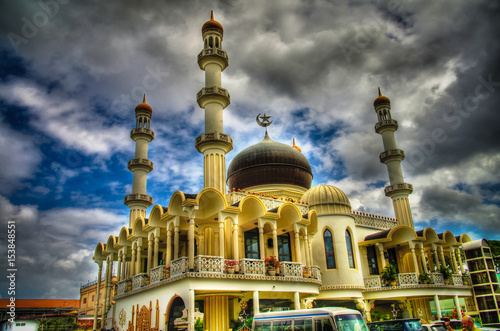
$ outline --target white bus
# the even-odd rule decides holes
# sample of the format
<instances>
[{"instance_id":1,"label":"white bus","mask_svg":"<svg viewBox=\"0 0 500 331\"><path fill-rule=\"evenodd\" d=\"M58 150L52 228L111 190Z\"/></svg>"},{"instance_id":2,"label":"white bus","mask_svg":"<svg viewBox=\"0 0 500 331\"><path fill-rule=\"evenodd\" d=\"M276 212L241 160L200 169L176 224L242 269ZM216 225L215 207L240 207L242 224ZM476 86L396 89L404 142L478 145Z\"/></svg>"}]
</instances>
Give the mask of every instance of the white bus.
<instances>
[{"instance_id":1,"label":"white bus","mask_svg":"<svg viewBox=\"0 0 500 331\"><path fill-rule=\"evenodd\" d=\"M368 327L359 311L345 308L329 307L321 308L298 310L281 311L264 313L259 313L254 316L252 330L255 331L343 331L369 331Z\"/></svg>"}]
</instances>

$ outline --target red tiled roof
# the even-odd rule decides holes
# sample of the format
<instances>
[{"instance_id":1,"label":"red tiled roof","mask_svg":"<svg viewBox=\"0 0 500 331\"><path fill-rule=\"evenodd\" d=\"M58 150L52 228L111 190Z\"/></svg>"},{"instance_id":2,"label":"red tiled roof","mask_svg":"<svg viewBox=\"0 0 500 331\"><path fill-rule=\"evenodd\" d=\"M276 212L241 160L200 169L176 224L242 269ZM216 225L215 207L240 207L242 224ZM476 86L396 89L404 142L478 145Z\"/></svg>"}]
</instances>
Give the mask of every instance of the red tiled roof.
<instances>
[{"instance_id":1,"label":"red tiled roof","mask_svg":"<svg viewBox=\"0 0 500 331\"><path fill-rule=\"evenodd\" d=\"M79 308L80 300L76 299L15 299L16 308L55 308L59 307L64 308L70 308L72 307L76 309ZM7 305L11 303L9 299L0 299L0 308L7 308Z\"/></svg>"}]
</instances>

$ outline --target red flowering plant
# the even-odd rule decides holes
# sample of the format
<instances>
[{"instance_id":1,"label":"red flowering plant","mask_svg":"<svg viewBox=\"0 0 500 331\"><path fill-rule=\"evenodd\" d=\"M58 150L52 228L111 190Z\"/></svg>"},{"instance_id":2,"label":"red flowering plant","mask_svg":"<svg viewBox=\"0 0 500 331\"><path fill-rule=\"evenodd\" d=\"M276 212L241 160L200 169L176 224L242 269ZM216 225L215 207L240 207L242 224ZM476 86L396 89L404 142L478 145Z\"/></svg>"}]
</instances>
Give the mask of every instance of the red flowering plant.
<instances>
[{"instance_id":1,"label":"red flowering plant","mask_svg":"<svg viewBox=\"0 0 500 331\"><path fill-rule=\"evenodd\" d=\"M226 259L224 262L226 270L229 268L234 268L238 265L239 265L238 261L234 260Z\"/></svg>"},{"instance_id":2,"label":"red flowering plant","mask_svg":"<svg viewBox=\"0 0 500 331\"><path fill-rule=\"evenodd\" d=\"M280 265L279 261L277 260L275 256L270 256L270 258L266 258L265 260L265 264L268 269L275 269L279 267Z\"/></svg>"}]
</instances>

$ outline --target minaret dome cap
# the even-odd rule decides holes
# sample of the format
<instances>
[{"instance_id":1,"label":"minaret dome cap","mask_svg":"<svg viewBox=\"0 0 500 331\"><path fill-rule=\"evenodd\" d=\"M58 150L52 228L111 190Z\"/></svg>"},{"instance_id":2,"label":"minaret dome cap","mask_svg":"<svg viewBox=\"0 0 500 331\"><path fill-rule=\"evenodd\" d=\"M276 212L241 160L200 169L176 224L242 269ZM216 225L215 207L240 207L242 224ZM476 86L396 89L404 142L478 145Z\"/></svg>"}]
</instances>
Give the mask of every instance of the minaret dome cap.
<instances>
[{"instance_id":1,"label":"minaret dome cap","mask_svg":"<svg viewBox=\"0 0 500 331\"><path fill-rule=\"evenodd\" d=\"M142 111L146 111L152 114L153 111L151 106L150 105L146 103L146 95L144 94L143 102L140 104L136 106L135 111L138 112Z\"/></svg>"},{"instance_id":2,"label":"minaret dome cap","mask_svg":"<svg viewBox=\"0 0 500 331\"><path fill-rule=\"evenodd\" d=\"M207 29L212 28L219 29L222 33L223 31L223 26L219 22L214 20L213 9L211 12L211 20L207 21L203 26L202 29L202 33Z\"/></svg>"},{"instance_id":3,"label":"minaret dome cap","mask_svg":"<svg viewBox=\"0 0 500 331\"><path fill-rule=\"evenodd\" d=\"M374 101L374 107L376 107L381 104L386 103L386 104L390 104L390 99L387 97L382 95L379 87L378 90L379 95Z\"/></svg>"}]
</instances>

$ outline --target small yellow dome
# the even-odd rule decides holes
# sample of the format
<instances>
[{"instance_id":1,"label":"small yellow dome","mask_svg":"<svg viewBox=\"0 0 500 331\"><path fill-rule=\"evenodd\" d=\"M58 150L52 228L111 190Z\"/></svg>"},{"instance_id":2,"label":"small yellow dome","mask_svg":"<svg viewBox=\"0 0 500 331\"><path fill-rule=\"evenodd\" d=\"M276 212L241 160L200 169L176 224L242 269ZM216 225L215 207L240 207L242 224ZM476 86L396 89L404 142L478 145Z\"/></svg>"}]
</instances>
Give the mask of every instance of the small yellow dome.
<instances>
[{"instance_id":1,"label":"small yellow dome","mask_svg":"<svg viewBox=\"0 0 500 331\"><path fill-rule=\"evenodd\" d=\"M144 111L148 112L152 114L153 111L151 106L150 105L146 103L146 95L144 95L143 101L142 103L137 105L135 109L136 112Z\"/></svg>"},{"instance_id":2,"label":"small yellow dome","mask_svg":"<svg viewBox=\"0 0 500 331\"><path fill-rule=\"evenodd\" d=\"M387 97L382 95L379 87L378 90L379 95L374 101L374 105L375 109L379 104L381 104L385 103L390 104L390 99Z\"/></svg>"},{"instance_id":3,"label":"small yellow dome","mask_svg":"<svg viewBox=\"0 0 500 331\"><path fill-rule=\"evenodd\" d=\"M302 196L301 200L307 203L311 209L316 210L319 214L334 213L351 214L351 206L349 200L343 191L331 185L320 184L310 189Z\"/></svg>"},{"instance_id":4,"label":"small yellow dome","mask_svg":"<svg viewBox=\"0 0 500 331\"><path fill-rule=\"evenodd\" d=\"M211 13L211 20L207 21L203 26L202 28L202 32L209 28L213 28L218 29L222 32L223 32L223 28L221 24L217 21L214 20L213 10Z\"/></svg>"}]
</instances>

